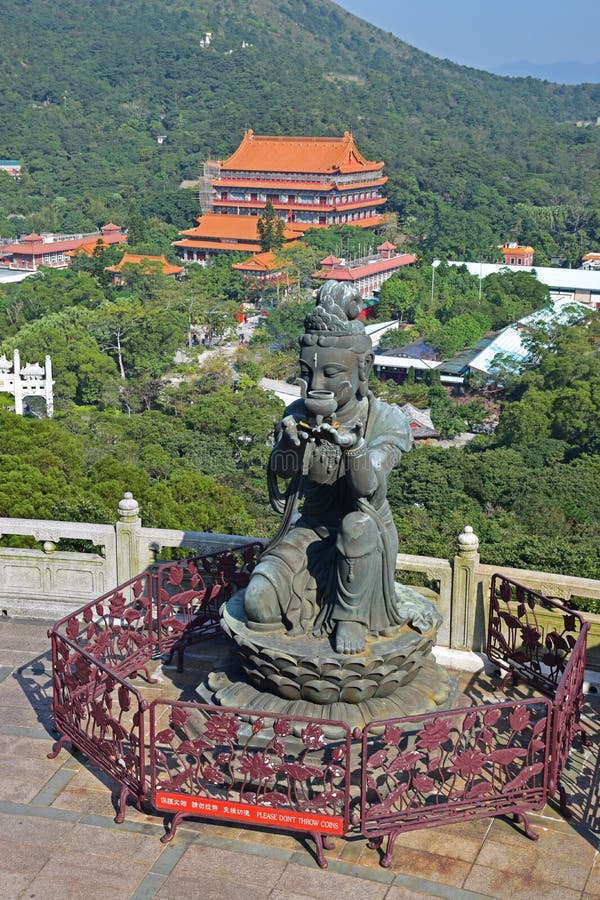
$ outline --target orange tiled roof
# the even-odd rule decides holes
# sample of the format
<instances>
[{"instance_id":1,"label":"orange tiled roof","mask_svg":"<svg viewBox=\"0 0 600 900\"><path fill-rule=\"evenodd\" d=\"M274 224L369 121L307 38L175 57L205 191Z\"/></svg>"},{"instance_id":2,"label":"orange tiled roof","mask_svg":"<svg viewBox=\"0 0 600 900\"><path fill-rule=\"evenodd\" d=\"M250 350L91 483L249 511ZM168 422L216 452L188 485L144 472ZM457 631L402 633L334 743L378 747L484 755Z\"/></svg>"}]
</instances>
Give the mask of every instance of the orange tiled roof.
<instances>
[{"instance_id":1,"label":"orange tiled roof","mask_svg":"<svg viewBox=\"0 0 600 900\"><path fill-rule=\"evenodd\" d=\"M284 172L329 174L379 170L384 166L383 162L367 161L357 149L351 133L346 131L342 137L291 137L255 135L252 130L247 130L238 148L228 159L221 161L221 177L227 177L226 170L243 171Z\"/></svg>"},{"instance_id":2,"label":"orange tiled roof","mask_svg":"<svg viewBox=\"0 0 600 900\"><path fill-rule=\"evenodd\" d=\"M502 254L507 255L522 255L526 254L528 255L534 253L534 248L530 246L514 245L516 246L505 245L500 248Z\"/></svg>"},{"instance_id":3,"label":"orange tiled roof","mask_svg":"<svg viewBox=\"0 0 600 900\"><path fill-rule=\"evenodd\" d=\"M50 254L64 253L78 248L82 242L81 239L72 239L61 241L45 241L41 238L35 241L36 235L31 235L19 242L1 247L4 254L13 254L21 256L30 256L35 257Z\"/></svg>"},{"instance_id":4,"label":"orange tiled roof","mask_svg":"<svg viewBox=\"0 0 600 900\"><path fill-rule=\"evenodd\" d=\"M403 266L413 264L418 258L413 254L402 254L389 259L376 259L369 263L353 267L349 265L340 265L329 266L311 274L313 278L321 280L334 280L354 282L379 273L397 269Z\"/></svg>"},{"instance_id":5,"label":"orange tiled roof","mask_svg":"<svg viewBox=\"0 0 600 900\"><path fill-rule=\"evenodd\" d=\"M41 236L34 233L27 236L21 241L2 247L2 251L5 255L9 253L25 256L37 256L49 253L57 253L61 252L71 256L83 246L91 243L94 247L99 240L104 246L127 242L127 236L121 232L119 226L115 226L108 231L84 238L70 238L60 241L44 240Z\"/></svg>"},{"instance_id":6,"label":"orange tiled roof","mask_svg":"<svg viewBox=\"0 0 600 900\"><path fill-rule=\"evenodd\" d=\"M160 263L163 275L172 275L180 273L184 271L184 267L174 265L168 262L164 256L154 256L125 253L119 263L114 266L106 267L106 271L120 273L125 265L136 265L144 267L145 275L151 272L153 263Z\"/></svg>"},{"instance_id":7,"label":"orange tiled roof","mask_svg":"<svg viewBox=\"0 0 600 900\"><path fill-rule=\"evenodd\" d=\"M106 249L109 245L101 238L97 238L88 241L84 241L75 248L66 252L66 255L70 257L74 257L81 253L89 257L93 256L94 252L99 245L101 249Z\"/></svg>"},{"instance_id":8,"label":"orange tiled roof","mask_svg":"<svg viewBox=\"0 0 600 900\"><path fill-rule=\"evenodd\" d=\"M260 216L244 215L239 216L231 214L206 213L199 218L199 223L196 228L180 231L181 235L200 239L225 240L259 241L257 226ZM304 229L288 224L284 224L284 240L291 240L298 237Z\"/></svg>"},{"instance_id":9,"label":"orange tiled roof","mask_svg":"<svg viewBox=\"0 0 600 900\"><path fill-rule=\"evenodd\" d=\"M71 250L66 252L66 256L75 257L78 253L82 253L89 257L93 255L98 246L102 249L106 249L110 246L117 243L127 243L127 236L121 232L119 226L115 226L116 230L106 232L101 236L88 239L81 242Z\"/></svg>"},{"instance_id":10,"label":"orange tiled roof","mask_svg":"<svg viewBox=\"0 0 600 900\"><path fill-rule=\"evenodd\" d=\"M233 264L232 268L238 270L269 273L277 270L281 265L277 260L276 255L271 251L259 253L254 254L246 260Z\"/></svg>"}]
</instances>

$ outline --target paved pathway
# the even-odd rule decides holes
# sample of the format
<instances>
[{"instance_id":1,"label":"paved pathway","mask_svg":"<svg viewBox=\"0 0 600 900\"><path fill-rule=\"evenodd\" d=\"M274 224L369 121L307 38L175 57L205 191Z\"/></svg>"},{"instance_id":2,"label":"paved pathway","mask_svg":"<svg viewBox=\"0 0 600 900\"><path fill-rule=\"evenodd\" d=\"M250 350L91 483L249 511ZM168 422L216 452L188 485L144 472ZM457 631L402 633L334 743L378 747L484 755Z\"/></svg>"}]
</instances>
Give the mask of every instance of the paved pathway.
<instances>
[{"instance_id":1,"label":"paved pathway","mask_svg":"<svg viewBox=\"0 0 600 900\"><path fill-rule=\"evenodd\" d=\"M575 816L569 825L551 806L530 818L541 838L533 844L503 819L487 819L408 833L398 838L391 869L380 869L378 852L368 849L364 839L337 840L326 871L318 869L310 844L288 834L191 821L183 822L172 844L164 847L158 839L164 833L161 818L142 814L129 806L124 824L114 824L115 807L110 782L81 755L64 748L54 761L46 758L53 745L49 705L51 688L49 646L45 624L0 618L0 897L4 900L113 900L187 900L197 897L207 900L355 900L398 900L423 897L468 898L493 897L514 900L589 900L600 897L600 861L598 851L598 824L600 820L600 771L596 759L599 736L598 703L592 698L586 703L584 723L594 736L591 749L574 752L569 786ZM169 669L157 690L176 697L190 689L185 679ZM477 702L483 700L482 683L463 680L462 689Z\"/></svg>"}]
</instances>

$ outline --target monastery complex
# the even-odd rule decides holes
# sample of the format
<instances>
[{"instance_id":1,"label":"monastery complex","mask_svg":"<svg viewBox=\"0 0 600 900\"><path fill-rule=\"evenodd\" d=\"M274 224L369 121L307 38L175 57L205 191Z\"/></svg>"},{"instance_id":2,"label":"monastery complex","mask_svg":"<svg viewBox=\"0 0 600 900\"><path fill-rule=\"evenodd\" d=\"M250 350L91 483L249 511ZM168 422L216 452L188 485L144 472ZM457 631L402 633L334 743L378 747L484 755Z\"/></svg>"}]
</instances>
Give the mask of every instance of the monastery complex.
<instances>
[{"instance_id":1,"label":"monastery complex","mask_svg":"<svg viewBox=\"0 0 600 900\"><path fill-rule=\"evenodd\" d=\"M348 224L369 229L382 223L381 207L386 202L381 190L387 179L383 174L383 162L369 161L359 152L349 131L341 137L288 137L256 135L249 129L234 153L227 160L206 162L200 189L201 216L197 227L181 232L181 239L175 243L184 261L205 263L212 255L230 252L259 253L261 248L257 230L258 221L269 200L278 216L285 222L284 242L289 243L300 238L308 228Z\"/></svg>"}]
</instances>

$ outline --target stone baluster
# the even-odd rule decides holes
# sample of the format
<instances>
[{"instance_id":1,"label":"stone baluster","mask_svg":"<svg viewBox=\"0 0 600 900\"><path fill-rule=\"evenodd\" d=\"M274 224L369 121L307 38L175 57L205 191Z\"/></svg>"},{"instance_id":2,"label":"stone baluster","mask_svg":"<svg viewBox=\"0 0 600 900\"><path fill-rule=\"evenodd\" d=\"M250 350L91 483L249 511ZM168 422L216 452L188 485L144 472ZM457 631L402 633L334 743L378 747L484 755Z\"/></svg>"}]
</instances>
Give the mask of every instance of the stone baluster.
<instances>
[{"instance_id":1,"label":"stone baluster","mask_svg":"<svg viewBox=\"0 0 600 900\"><path fill-rule=\"evenodd\" d=\"M131 492L126 492L118 505L119 519L116 525L117 557L117 569L118 583L121 584L142 572L148 564L147 560L141 550L141 519L139 515L139 506Z\"/></svg>"},{"instance_id":2,"label":"stone baluster","mask_svg":"<svg viewBox=\"0 0 600 900\"><path fill-rule=\"evenodd\" d=\"M453 572L450 641L451 648L459 650L472 650L474 641L475 617L477 598L477 587L476 570L479 563L479 540L471 526L466 525L457 538L458 550L453 561Z\"/></svg>"}]
</instances>

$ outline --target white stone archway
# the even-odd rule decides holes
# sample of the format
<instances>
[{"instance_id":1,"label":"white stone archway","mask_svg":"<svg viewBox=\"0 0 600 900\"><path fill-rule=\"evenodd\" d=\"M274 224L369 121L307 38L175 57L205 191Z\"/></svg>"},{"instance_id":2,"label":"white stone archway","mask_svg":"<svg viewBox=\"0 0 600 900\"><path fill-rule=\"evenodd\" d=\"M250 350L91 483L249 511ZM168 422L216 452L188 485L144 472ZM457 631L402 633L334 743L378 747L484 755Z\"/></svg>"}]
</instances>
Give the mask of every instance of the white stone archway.
<instances>
[{"instance_id":1,"label":"white stone archway","mask_svg":"<svg viewBox=\"0 0 600 900\"><path fill-rule=\"evenodd\" d=\"M23 416L24 408L24 398L31 397L41 397L45 400L47 417L53 417L53 385L51 360L50 356L46 355L44 369L37 363L28 363L25 367L21 368L19 351L15 349L12 362L7 359L5 355L0 356L0 392L10 393L15 399L15 413Z\"/></svg>"}]
</instances>

